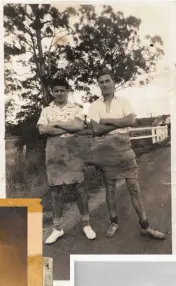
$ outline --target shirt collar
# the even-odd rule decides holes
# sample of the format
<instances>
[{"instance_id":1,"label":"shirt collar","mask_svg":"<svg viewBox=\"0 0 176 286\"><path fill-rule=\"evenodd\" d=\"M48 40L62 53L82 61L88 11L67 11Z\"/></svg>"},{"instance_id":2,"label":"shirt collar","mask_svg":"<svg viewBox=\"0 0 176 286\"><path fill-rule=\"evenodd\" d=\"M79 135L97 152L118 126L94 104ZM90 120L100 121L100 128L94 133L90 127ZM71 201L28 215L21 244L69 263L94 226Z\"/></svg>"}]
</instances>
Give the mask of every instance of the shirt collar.
<instances>
[{"instance_id":1,"label":"shirt collar","mask_svg":"<svg viewBox=\"0 0 176 286\"><path fill-rule=\"evenodd\" d=\"M99 100L103 102L104 102L104 98L103 95L100 95ZM114 96L112 100L112 101L117 98L116 92L115 94L114 92Z\"/></svg>"},{"instance_id":2,"label":"shirt collar","mask_svg":"<svg viewBox=\"0 0 176 286\"><path fill-rule=\"evenodd\" d=\"M63 109L67 107L70 108L74 106L74 104L68 101L67 100L67 104L63 107ZM58 107L53 100L49 105L50 106L56 108Z\"/></svg>"}]
</instances>

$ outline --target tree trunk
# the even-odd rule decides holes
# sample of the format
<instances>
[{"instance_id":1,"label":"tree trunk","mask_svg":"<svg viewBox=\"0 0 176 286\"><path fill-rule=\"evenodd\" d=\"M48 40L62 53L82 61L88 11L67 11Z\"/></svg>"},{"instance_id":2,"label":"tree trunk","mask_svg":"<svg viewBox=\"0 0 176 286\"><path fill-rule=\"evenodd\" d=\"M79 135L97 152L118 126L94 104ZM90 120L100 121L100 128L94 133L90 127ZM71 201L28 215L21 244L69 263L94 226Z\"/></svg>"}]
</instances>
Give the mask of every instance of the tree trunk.
<instances>
[{"instance_id":1,"label":"tree trunk","mask_svg":"<svg viewBox=\"0 0 176 286\"><path fill-rule=\"evenodd\" d=\"M44 107L48 106L51 101L51 95L49 91L48 87L46 87L42 82L41 86L42 84L42 88L43 100L43 105Z\"/></svg>"},{"instance_id":2,"label":"tree trunk","mask_svg":"<svg viewBox=\"0 0 176 286\"><path fill-rule=\"evenodd\" d=\"M51 96L49 90L48 84L46 80L46 75L49 73L47 73L44 61L43 51L42 44L41 30L43 26L43 24L40 20L39 13L40 11L38 7L37 11L35 6L34 8L31 4L32 7L31 7L36 18L34 22L34 28L36 32L36 36L38 53L38 58L36 55L36 64L38 67L39 76L41 84L41 91L43 95L43 106L47 106L50 102L51 100Z\"/></svg>"},{"instance_id":3,"label":"tree trunk","mask_svg":"<svg viewBox=\"0 0 176 286\"><path fill-rule=\"evenodd\" d=\"M51 99L51 98L48 87L47 82L43 82L45 81L46 72L44 63L43 52L41 40L41 29L36 29L36 33L37 43L39 54L40 70L41 76L40 74L41 83L41 87L43 95L43 105L46 106L50 103Z\"/></svg>"}]
</instances>

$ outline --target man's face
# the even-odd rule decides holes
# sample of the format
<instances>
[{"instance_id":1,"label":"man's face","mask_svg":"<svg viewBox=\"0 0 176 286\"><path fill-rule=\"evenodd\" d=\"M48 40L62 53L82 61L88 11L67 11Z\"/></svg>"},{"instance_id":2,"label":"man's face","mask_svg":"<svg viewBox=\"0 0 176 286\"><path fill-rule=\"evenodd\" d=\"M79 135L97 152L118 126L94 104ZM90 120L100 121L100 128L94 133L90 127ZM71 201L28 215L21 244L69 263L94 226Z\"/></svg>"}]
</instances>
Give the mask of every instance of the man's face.
<instances>
[{"instance_id":1,"label":"man's face","mask_svg":"<svg viewBox=\"0 0 176 286\"><path fill-rule=\"evenodd\" d=\"M98 83L101 90L103 96L107 96L112 94L114 91L114 83L110 75L108 74L107 74L100 76L98 79Z\"/></svg>"},{"instance_id":2,"label":"man's face","mask_svg":"<svg viewBox=\"0 0 176 286\"><path fill-rule=\"evenodd\" d=\"M63 102L67 101L68 97L68 91L66 87L64 86L54 86L53 89L53 97L55 98L55 102L61 103L65 103Z\"/></svg>"}]
</instances>

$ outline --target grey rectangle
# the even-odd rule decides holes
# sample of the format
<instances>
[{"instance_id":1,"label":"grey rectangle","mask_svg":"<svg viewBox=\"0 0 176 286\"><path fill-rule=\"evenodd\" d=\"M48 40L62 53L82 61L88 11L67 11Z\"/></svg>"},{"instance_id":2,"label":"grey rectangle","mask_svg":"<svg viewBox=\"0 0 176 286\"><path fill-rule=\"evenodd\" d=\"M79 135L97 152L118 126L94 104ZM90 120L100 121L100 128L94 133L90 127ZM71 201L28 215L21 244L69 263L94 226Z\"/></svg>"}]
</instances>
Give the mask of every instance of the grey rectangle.
<instances>
[{"instance_id":1,"label":"grey rectangle","mask_svg":"<svg viewBox=\"0 0 176 286\"><path fill-rule=\"evenodd\" d=\"M167 285L172 286L176 285L176 262L174 261L169 262L159 261L158 262L152 261L132 261L128 262L114 261L91 261L87 262L77 261L75 264L74 286L131 286L165 286Z\"/></svg>"}]
</instances>

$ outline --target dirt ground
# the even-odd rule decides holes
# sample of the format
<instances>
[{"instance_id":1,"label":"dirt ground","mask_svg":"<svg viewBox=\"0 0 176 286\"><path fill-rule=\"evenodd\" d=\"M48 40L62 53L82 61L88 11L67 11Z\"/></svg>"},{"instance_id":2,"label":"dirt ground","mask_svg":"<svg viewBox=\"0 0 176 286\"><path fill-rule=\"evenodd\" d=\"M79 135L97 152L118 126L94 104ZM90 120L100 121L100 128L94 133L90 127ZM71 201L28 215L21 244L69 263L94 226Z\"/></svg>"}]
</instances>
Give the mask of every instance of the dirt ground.
<instances>
[{"instance_id":1,"label":"dirt ground","mask_svg":"<svg viewBox=\"0 0 176 286\"><path fill-rule=\"evenodd\" d=\"M130 200L129 194L125 185L117 190L117 208L119 216L120 226L119 231L115 237L111 239L107 239L104 234L109 224L106 203L105 203L99 207L98 202L97 203L97 208L91 214L91 222L93 227L97 234L96 240L92 241L88 241L83 234L80 222L79 222L74 226L59 240L54 244L49 246L44 245L44 255L48 257L53 257L54 269L54 280L60 280L69 279L69 264L70 254L172 254L171 221L171 173L170 166L171 162L170 153L170 147L166 146L152 151L148 154L144 154L138 161L140 170L140 180L141 190L144 200L145 206L151 226L167 233L167 239L164 241L155 241L149 238L143 237L140 234L140 229L138 223L138 219L135 213Z\"/></svg>"}]
</instances>

